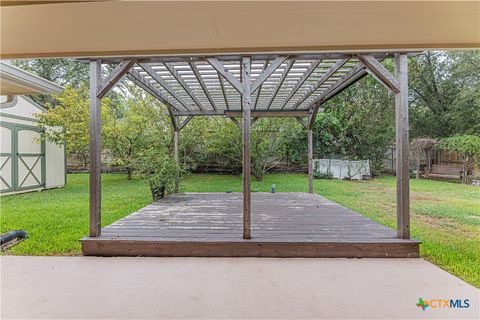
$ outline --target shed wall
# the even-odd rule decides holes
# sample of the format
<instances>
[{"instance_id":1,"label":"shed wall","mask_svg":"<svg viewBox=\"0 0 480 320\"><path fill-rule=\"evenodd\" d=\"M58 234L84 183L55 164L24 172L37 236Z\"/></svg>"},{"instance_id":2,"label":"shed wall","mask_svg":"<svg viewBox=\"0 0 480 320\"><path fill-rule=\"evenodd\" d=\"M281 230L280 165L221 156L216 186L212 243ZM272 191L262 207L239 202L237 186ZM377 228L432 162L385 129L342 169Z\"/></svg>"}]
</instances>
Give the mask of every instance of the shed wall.
<instances>
[{"instance_id":1,"label":"shed wall","mask_svg":"<svg viewBox=\"0 0 480 320\"><path fill-rule=\"evenodd\" d=\"M18 97L18 102L14 107L0 109L1 140L0 171L0 191L2 195L39 190L56 187L61 187L65 185L65 149L63 145L57 145L48 141L42 141L43 130L37 126L36 114L46 110L26 97Z\"/></svg>"}]
</instances>

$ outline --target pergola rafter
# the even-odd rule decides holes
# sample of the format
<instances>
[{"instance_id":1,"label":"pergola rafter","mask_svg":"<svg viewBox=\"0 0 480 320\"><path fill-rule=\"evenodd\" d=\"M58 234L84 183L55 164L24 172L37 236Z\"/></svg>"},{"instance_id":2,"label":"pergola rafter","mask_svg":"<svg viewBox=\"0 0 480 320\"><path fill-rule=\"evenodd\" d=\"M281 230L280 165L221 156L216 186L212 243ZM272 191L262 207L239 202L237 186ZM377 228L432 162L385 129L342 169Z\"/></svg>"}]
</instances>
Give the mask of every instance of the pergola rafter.
<instances>
[{"instance_id":1,"label":"pergola rafter","mask_svg":"<svg viewBox=\"0 0 480 320\"><path fill-rule=\"evenodd\" d=\"M273 102L277 96L278 92L279 92L283 85L285 80L289 74L289 72L295 62L295 60L291 60L286 63L285 69L278 83L274 87L273 93L270 97L268 103L266 104L266 108L268 111L271 107Z\"/></svg>"},{"instance_id":2,"label":"pergola rafter","mask_svg":"<svg viewBox=\"0 0 480 320\"><path fill-rule=\"evenodd\" d=\"M256 92L256 96L254 105L253 109L256 110L259 98L261 94L261 91L263 86L263 82L261 83L260 84L258 90ZM268 60L266 60L263 65L262 68L263 71L262 72L268 67L270 61Z\"/></svg>"},{"instance_id":3,"label":"pergola rafter","mask_svg":"<svg viewBox=\"0 0 480 320\"><path fill-rule=\"evenodd\" d=\"M153 79L167 92L184 108L187 110L190 110L190 108L185 100L174 91L166 81L155 72L152 67L146 64L139 64L140 67Z\"/></svg>"},{"instance_id":4,"label":"pergola rafter","mask_svg":"<svg viewBox=\"0 0 480 320\"><path fill-rule=\"evenodd\" d=\"M195 63L195 62L190 61L189 64L193 72L195 77L208 100L213 110L217 110L216 105L211 96L208 89L207 85L206 85L204 80Z\"/></svg>"},{"instance_id":5,"label":"pergola rafter","mask_svg":"<svg viewBox=\"0 0 480 320\"><path fill-rule=\"evenodd\" d=\"M195 95L194 95L186 82L179 76L177 71L176 71L174 66L170 63L164 63L164 65L173 77L183 89L195 103L197 107L201 110L205 110L205 108Z\"/></svg>"},{"instance_id":6,"label":"pergola rafter","mask_svg":"<svg viewBox=\"0 0 480 320\"><path fill-rule=\"evenodd\" d=\"M312 86L303 95L295 104L293 108L294 109L296 109L309 98L311 97L313 93L319 89L323 84L327 82L332 75L336 73L348 60L349 59L340 59L334 64L329 68L327 72L323 74L321 78Z\"/></svg>"},{"instance_id":7,"label":"pergola rafter","mask_svg":"<svg viewBox=\"0 0 480 320\"><path fill-rule=\"evenodd\" d=\"M250 215L251 211L250 188L250 127L259 117L292 117L298 120L307 131L308 145L308 191L313 194L313 127L317 113L323 111L321 106L343 90L369 73L395 94L396 108L397 148L397 168L401 168L397 182L397 196L398 238L409 238L408 162L407 53L353 53L320 53L316 54L265 54L174 57L146 57L91 59L91 134L94 138L91 143L91 213L90 236L98 236L100 232L100 188L99 184L100 166L99 153L100 117L99 113L100 99L125 75L136 84L167 106L174 131L174 158L179 161L179 133L194 116L223 116L229 118L242 130L243 144L243 238L250 239ZM100 75L100 63L117 65L103 82ZM380 63L387 57L394 57L396 74L392 74ZM180 174L177 170L177 191Z\"/></svg>"},{"instance_id":8,"label":"pergola rafter","mask_svg":"<svg viewBox=\"0 0 480 320\"><path fill-rule=\"evenodd\" d=\"M252 86L251 90L252 94L263 84L265 80L273 74L277 69L288 57L286 56L281 56L279 57L278 57L269 64L267 62L266 66L263 71L255 80L252 84Z\"/></svg>"},{"instance_id":9,"label":"pergola rafter","mask_svg":"<svg viewBox=\"0 0 480 320\"><path fill-rule=\"evenodd\" d=\"M174 108L165 98L159 90L154 87L148 82L140 75L136 71L130 70L127 75L128 78L138 86L151 95L166 106L173 126L174 130L177 130L177 126L176 117L174 112Z\"/></svg>"},{"instance_id":10,"label":"pergola rafter","mask_svg":"<svg viewBox=\"0 0 480 320\"><path fill-rule=\"evenodd\" d=\"M283 109L284 109L291 99L297 92L300 88L315 70L322 61L321 59L313 62L306 70L304 74L300 79L292 90L287 97L283 102L282 110Z\"/></svg>"},{"instance_id":11,"label":"pergola rafter","mask_svg":"<svg viewBox=\"0 0 480 320\"><path fill-rule=\"evenodd\" d=\"M251 55L251 91L253 111L283 111L316 109L319 101L320 105L369 72L390 89L396 91L398 84L380 62L392 54L382 53L356 54L329 53L318 54L268 55ZM224 56L160 57L138 57L130 59L106 58L101 63L116 63L115 71L106 80L100 94L104 94L125 70L133 72L137 80L156 88L156 94L171 108L174 115L193 116L223 115L228 111L242 111L241 90L242 86L241 65L242 56L228 55Z\"/></svg>"}]
</instances>

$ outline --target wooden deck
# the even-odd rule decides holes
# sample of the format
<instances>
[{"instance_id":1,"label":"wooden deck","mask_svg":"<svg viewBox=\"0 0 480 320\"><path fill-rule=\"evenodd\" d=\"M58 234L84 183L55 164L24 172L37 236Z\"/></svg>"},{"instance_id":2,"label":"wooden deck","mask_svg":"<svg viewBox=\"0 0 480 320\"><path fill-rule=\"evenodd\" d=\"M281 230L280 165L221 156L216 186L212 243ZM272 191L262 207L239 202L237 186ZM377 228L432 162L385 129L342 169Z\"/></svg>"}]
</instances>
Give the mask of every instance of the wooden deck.
<instances>
[{"instance_id":1,"label":"wooden deck","mask_svg":"<svg viewBox=\"0 0 480 320\"><path fill-rule=\"evenodd\" d=\"M419 241L398 239L394 230L379 224L318 195L305 193L252 193L252 240L242 240L242 193L187 193L170 196L162 201L150 205L104 228L100 237L82 239L82 247L84 255L108 256L175 256L252 257L419 257Z\"/></svg>"}]
</instances>

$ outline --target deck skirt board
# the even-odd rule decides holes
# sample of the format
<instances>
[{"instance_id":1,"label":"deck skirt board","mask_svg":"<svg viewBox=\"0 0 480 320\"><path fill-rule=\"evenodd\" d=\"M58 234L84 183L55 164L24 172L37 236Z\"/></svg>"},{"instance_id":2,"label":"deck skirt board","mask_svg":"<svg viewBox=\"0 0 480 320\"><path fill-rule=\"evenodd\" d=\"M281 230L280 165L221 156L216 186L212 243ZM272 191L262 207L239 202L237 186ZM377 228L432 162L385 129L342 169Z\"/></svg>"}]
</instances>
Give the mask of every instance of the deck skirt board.
<instances>
[{"instance_id":1,"label":"deck skirt board","mask_svg":"<svg viewBox=\"0 0 480 320\"><path fill-rule=\"evenodd\" d=\"M350 257L354 258L371 257L419 257L419 242L415 240L398 239L394 230L377 223L318 195L303 193L252 193L252 240L242 240L242 193L187 193L173 195L161 201L152 204L103 228L100 237L82 239L82 246L84 255L113 256L188 256L211 257Z\"/></svg>"}]
</instances>

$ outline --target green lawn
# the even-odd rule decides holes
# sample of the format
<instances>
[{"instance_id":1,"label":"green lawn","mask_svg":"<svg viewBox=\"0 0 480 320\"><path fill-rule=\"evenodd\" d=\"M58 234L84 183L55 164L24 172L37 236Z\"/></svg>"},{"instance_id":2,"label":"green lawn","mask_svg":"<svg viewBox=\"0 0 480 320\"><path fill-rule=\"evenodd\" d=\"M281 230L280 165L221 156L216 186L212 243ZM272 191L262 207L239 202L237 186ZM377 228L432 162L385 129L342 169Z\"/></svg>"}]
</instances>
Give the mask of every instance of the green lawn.
<instances>
[{"instance_id":1,"label":"green lawn","mask_svg":"<svg viewBox=\"0 0 480 320\"><path fill-rule=\"evenodd\" d=\"M480 188L451 183L425 180L411 180L412 236L422 241L421 256L480 288ZM17 229L25 229L31 238L10 249L9 254L28 255L80 255L80 238L87 234L88 226L88 176L84 174L69 174L66 188L5 197L1 198L1 232ZM395 208L395 177L383 177L372 181L353 182L333 180L315 180L315 191L323 196L363 214L381 223L394 228L396 219ZM102 224L106 225L150 203L150 195L146 184L138 180L127 181L125 175L103 175L102 206ZM184 176L183 192L210 192L241 191L241 180L239 176L193 174ZM266 176L263 182L252 182L253 191L269 191L272 184L276 183L277 191L307 191L307 176L300 174L271 174Z\"/></svg>"}]
</instances>

